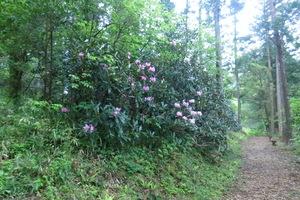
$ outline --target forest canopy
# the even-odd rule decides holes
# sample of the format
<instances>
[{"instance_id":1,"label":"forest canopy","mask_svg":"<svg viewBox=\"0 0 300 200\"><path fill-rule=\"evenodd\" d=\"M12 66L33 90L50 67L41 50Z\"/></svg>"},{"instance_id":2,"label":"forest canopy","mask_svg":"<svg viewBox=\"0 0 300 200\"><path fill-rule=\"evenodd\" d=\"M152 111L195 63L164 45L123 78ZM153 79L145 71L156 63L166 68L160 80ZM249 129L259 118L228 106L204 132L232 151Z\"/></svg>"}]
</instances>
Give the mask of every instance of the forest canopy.
<instances>
[{"instance_id":1,"label":"forest canopy","mask_svg":"<svg viewBox=\"0 0 300 200\"><path fill-rule=\"evenodd\" d=\"M217 159L229 152L229 148L232 135L241 135L250 129L254 132L266 134L271 138L279 138L286 144L300 145L300 59L299 55L300 39L299 31L300 11L300 1L260 0L261 9L252 26L250 35L239 35L239 13L244 9L245 1L239 0L204 0L194 1L186 0L183 12L179 13L175 10L176 4L169 0L14 0L0 0L0 111L4 113L0 125L0 137L8 147L16 138L29 139L25 146L29 149L68 149L69 153L85 151L89 155L98 155L100 151L105 150L105 155L125 149L132 149L134 155L148 155L145 149L153 151L163 148L172 149L174 143L183 148L188 147L205 156L209 155ZM0 195L18 194L18 189L1 191L1 174L0 176ZM222 26L223 21L228 19L231 23L230 30ZM43 179L36 190L45 187L47 181ZM197 4L197 13L192 8L192 2ZM225 36L230 35L231 40L228 46ZM141 154L134 152L134 148L140 148ZM11 146L12 152L21 147ZM16 158L19 154L13 153L9 157ZM17 124L9 128L9 124ZM6 152L7 147L0 150ZM13 135L5 134L10 131Z\"/></svg>"}]
</instances>

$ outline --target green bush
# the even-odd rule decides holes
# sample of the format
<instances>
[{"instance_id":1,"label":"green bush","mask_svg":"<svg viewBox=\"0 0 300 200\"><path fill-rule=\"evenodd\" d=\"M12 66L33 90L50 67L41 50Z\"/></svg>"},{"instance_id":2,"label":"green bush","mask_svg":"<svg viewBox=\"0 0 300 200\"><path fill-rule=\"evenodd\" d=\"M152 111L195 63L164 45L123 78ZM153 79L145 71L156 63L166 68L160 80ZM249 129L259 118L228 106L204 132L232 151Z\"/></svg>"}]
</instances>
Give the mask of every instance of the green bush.
<instances>
[{"instance_id":1,"label":"green bush","mask_svg":"<svg viewBox=\"0 0 300 200\"><path fill-rule=\"evenodd\" d=\"M290 100L291 106L292 115L293 123L293 132L294 138L292 139L293 147L294 148L296 153L299 154L300 154L300 99L298 98L293 98Z\"/></svg>"}]
</instances>

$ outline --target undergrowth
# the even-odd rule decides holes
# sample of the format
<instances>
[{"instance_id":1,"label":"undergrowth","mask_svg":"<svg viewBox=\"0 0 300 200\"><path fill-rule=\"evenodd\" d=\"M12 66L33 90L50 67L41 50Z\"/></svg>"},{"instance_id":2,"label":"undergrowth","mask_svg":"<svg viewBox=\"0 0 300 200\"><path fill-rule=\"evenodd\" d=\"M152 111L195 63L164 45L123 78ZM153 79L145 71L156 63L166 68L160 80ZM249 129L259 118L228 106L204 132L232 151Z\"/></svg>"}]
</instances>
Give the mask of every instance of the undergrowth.
<instances>
[{"instance_id":1,"label":"undergrowth","mask_svg":"<svg viewBox=\"0 0 300 200\"><path fill-rule=\"evenodd\" d=\"M2 102L0 106L0 139L1 143L0 154L0 199L30 199L34 198L49 199L181 199L219 199L233 180L240 164L239 149L239 144L236 139L229 140L231 148L221 157L217 152L204 156L190 142L182 143L171 140L165 140L160 147L153 149L142 147L129 147L116 150L105 148L91 149L87 147L92 145L93 140L79 140L76 131L61 119L57 118L55 122L46 117L41 117L37 114L25 113L23 108L13 108Z\"/></svg>"}]
</instances>

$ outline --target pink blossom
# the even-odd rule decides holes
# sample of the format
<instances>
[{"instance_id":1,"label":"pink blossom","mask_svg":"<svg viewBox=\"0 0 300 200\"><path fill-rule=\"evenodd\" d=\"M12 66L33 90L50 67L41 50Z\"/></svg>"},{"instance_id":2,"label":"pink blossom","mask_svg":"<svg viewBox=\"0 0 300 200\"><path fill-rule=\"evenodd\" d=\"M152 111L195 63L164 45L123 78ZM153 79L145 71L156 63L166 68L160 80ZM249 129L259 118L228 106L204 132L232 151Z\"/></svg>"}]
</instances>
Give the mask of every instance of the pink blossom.
<instances>
[{"instance_id":1,"label":"pink blossom","mask_svg":"<svg viewBox=\"0 0 300 200\"><path fill-rule=\"evenodd\" d=\"M141 63L141 61L140 60L136 60L135 63L136 65L140 65Z\"/></svg>"},{"instance_id":2,"label":"pink blossom","mask_svg":"<svg viewBox=\"0 0 300 200\"><path fill-rule=\"evenodd\" d=\"M151 66L153 67L149 67L148 70L150 72L155 72L156 71L155 67Z\"/></svg>"},{"instance_id":3,"label":"pink blossom","mask_svg":"<svg viewBox=\"0 0 300 200\"><path fill-rule=\"evenodd\" d=\"M68 95L68 93L69 93L67 89L64 89L63 93L64 95Z\"/></svg>"},{"instance_id":4,"label":"pink blossom","mask_svg":"<svg viewBox=\"0 0 300 200\"><path fill-rule=\"evenodd\" d=\"M83 128L84 132L87 132L85 133L89 132L90 128L89 124L85 124Z\"/></svg>"},{"instance_id":5,"label":"pink blossom","mask_svg":"<svg viewBox=\"0 0 300 200\"><path fill-rule=\"evenodd\" d=\"M202 112L200 111L198 111L197 114L198 116L202 116Z\"/></svg>"},{"instance_id":6,"label":"pink blossom","mask_svg":"<svg viewBox=\"0 0 300 200\"><path fill-rule=\"evenodd\" d=\"M147 79L147 77L145 76L141 76L141 80L146 81Z\"/></svg>"},{"instance_id":7,"label":"pink blossom","mask_svg":"<svg viewBox=\"0 0 300 200\"><path fill-rule=\"evenodd\" d=\"M65 107L64 107L62 108L61 109L62 114L63 113L67 113L71 111L67 108Z\"/></svg>"},{"instance_id":8,"label":"pink blossom","mask_svg":"<svg viewBox=\"0 0 300 200\"><path fill-rule=\"evenodd\" d=\"M94 124L93 126L91 123L90 128L90 133L94 132L95 130Z\"/></svg>"},{"instance_id":9,"label":"pink blossom","mask_svg":"<svg viewBox=\"0 0 300 200\"><path fill-rule=\"evenodd\" d=\"M190 112L192 116L197 116L198 114L198 112L194 111L192 111Z\"/></svg>"},{"instance_id":10,"label":"pink blossom","mask_svg":"<svg viewBox=\"0 0 300 200\"><path fill-rule=\"evenodd\" d=\"M184 100L182 104L184 105L182 106L188 107L189 105L189 103L185 101Z\"/></svg>"},{"instance_id":11,"label":"pink blossom","mask_svg":"<svg viewBox=\"0 0 300 200\"><path fill-rule=\"evenodd\" d=\"M145 97L144 100L150 102L154 100L154 97Z\"/></svg>"},{"instance_id":12,"label":"pink blossom","mask_svg":"<svg viewBox=\"0 0 300 200\"><path fill-rule=\"evenodd\" d=\"M95 130L95 126L92 124L85 124L83 128L84 132L87 133L93 133Z\"/></svg>"},{"instance_id":13,"label":"pink blossom","mask_svg":"<svg viewBox=\"0 0 300 200\"><path fill-rule=\"evenodd\" d=\"M131 59L131 53L129 51L127 54L128 59Z\"/></svg>"},{"instance_id":14,"label":"pink blossom","mask_svg":"<svg viewBox=\"0 0 300 200\"><path fill-rule=\"evenodd\" d=\"M113 112L112 115L115 117L119 115L121 111L121 108L116 107Z\"/></svg>"},{"instance_id":15,"label":"pink blossom","mask_svg":"<svg viewBox=\"0 0 300 200\"><path fill-rule=\"evenodd\" d=\"M179 110L176 114L177 117L182 117L183 116L182 112L179 112Z\"/></svg>"},{"instance_id":16,"label":"pink blossom","mask_svg":"<svg viewBox=\"0 0 300 200\"><path fill-rule=\"evenodd\" d=\"M197 96L202 96L202 91L197 91Z\"/></svg>"},{"instance_id":17,"label":"pink blossom","mask_svg":"<svg viewBox=\"0 0 300 200\"><path fill-rule=\"evenodd\" d=\"M191 103L195 103L195 99L191 99L190 98L189 103L193 104Z\"/></svg>"},{"instance_id":18,"label":"pink blossom","mask_svg":"<svg viewBox=\"0 0 300 200\"><path fill-rule=\"evenodd\" d=\"M153 83L157 81L156 77L151 77L150 80L150 82L154 82Z\"/></svg>"},{"instance_id":19,"label":"pink blossom","mask_svg":"<svg viewBox=\"0 0 300 200\"><path fill-rule=\"evenodd\" d=\"M150 62L146 62L145 65L146 67L150 67L151 65L151 63Z\"/></svg>"},{"instance_id":20,"label":"pink blossom","mask_svg":"<svg viewBox=\"0 0 300 200\"><path fill-rule=\"evenodd\" d=\"M175 108L181 108L181 105L178 103L176 103L174 104Z\"/></svg>"},{"instance_id":21,"label":"pink blossom","mask_svg":"<svg viewBox=\"0 0 300 200\"><path fill-rule=\"evenodd\" d=\"M176 46L177 42L174 40L169 43L173 46Z\"/></svg>"},{"instance_id":22,"label":"pink blossom","mask_svg":"<svg viewBox=\"0 0 300 200\"><path fill-rule=\"evenodd\" d=\"M84 59L82 58L86 55L82 52L81 51L78 55L80 59Z\"/></svg>"},{"instance_id":23,"label":"pink blossom","mask_svg":"<svg viewBox=\"0 0 300 200\"><path fill-rule=\"evenodd\" d=\"M138 66L140 70L144 70L145 69L145 65L141 64L138 65Z\"/></svg>"},{"instance_id":24,"label":"pink blossom","mask_svg":"<svg viewBox=\"0 0 300 200\"><path fill-rule=\"evenodd\" d=\"M195 124L196 120L194 119L189 119L189 121L191 124Z\"/></svg>"},{"instance_id":25,"label":"pink blossom","mask_svg":"<svg viewBox=\"0 0 300 200\"><path fill-rule=\"evenodd\" d=\"M189 119L185 116L183 116L182 119L186 121Z\"/></svg>"},{"instance_id":26,"label":"pink blossom","mask_svg":"<svg viewBox=\"0 0 300 200\"><path fill-rule=\"evenodd\" d=\"M144 84L143 89L145 92L146 92L150 90L149 86L145 85Z\"/></svg>"}]
</instances>

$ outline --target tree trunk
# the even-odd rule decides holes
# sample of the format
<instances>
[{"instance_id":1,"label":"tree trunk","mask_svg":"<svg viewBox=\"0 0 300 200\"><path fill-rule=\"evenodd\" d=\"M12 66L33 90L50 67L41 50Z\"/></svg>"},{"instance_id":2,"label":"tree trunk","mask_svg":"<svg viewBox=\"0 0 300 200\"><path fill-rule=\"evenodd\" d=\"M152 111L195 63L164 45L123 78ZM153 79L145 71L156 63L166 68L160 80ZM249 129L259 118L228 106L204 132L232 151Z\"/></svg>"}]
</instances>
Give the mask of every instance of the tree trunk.
<instances>
[{"instance_id":1,"label":"tree trunk","mask_svg":"<svg viewBox=\"0 0 300 200\"><path fill-rule=\"evenodd\" d=\"M214 19L215 37L215 45L216 63L216 71L217 69L216 77L219 88L223 87L222 86L222 81L221 68L222 64L221 51L221 42L220 23L220 10L221 4L220 0L215 0L214 5Z\"/></svg>"},{"instance_id":2,"label":"tree trunk","mask_svg":"<svg viewBox=\"0 0 300 200\"><path fill-rule=\"evenodd\" d=\"M22 90L22 84L23 68L25 67L21 66L25 63L25 55L27 54L19 54L21 55L15 54L14 53L10 55L9 74L9 95L10 97L15 99L19 98Z\"/></svg>"},{"instance_id":3,"label":"tree trunk","mask_svg":"<svg viewBox=\"0 0 300 200\"><path fill-rule=\"evenodd\" d=\"M22 90L22 81L23 71L21 66L20 66L22 62L17 58L13 56L11 58L9 69L9 96L12 98L16 99L19 97Z\"/></svg>"},{"instance_id":4,"label":"tree trunk","mask_svg":"<svg viewBox=\"0 0 300 200\"><path fill-rule=\"evenodd\" d=\"M276 23L276 4L274 0L271 0L272 20L273 27L274 33L274 40L276 48L276 65L277 95L278 114L279 132L282 136L282 140L287 144L289 143L292 136L290 108L288 97L288 92L287 83L286 72L284 61L283 39L279 32L279 30Z\"/></svg>"},{"instance_id":5,"label":"tree trunk","mask_svg":"<svg viewBox=\"0 0 300 200\"><path fill-rule=\"evenodd\" d=\"M188 51L189 35L188 22L190 9L190 5L189 0L186 0L185 15L185 51L186 55Z\"/></svg>"},{"instance_id":6,"label":"tree trunk","mask_svg":"<svg viewBox=\"0 0 300 200\"><path fill-rule=\"evenodd\" d=\"M199 25L198 29L199 39L199 49L198 56L200 65L204 64L203 63L203 35L202 31L203 33L202 20L202 0L199 0L198 6L199 4L198 17Z\"/></svg>"},{"instance_id":7,"label":"tree trunk","mask_svg":"<svg viewBox=\"0 0 300 200\"><path fill-rule=\"evenodd\" d=\"M45 40L44 59L44 68L43 77L44 85L43 94L43 98L48 101L51 101L52 97L52 93L53 73L53 47L54 43L53 36L53 28L50 22L50 26L46 25L46 36Z\"/></svg>"},{"instance_id":8,"label":"tree trunk","mask_svg":"<svg viewBox=\"0 0 300 200\"><path fill-rule=\"evenodd\" d=\"M237 20L236 11L234 14L234 62L235 68L234 72L236 81L236 96L238 104L238 106L237 113L238 123L241 123L241 106L240 89L239 72L237 61Z\"/></svg>"},{"instance_id":9,"label":"tree trunk","mask_svg":"<svg viewBox=\"0 0 300 200\"><path fill-rule=\"evenodd\" d=\"M267 51L268 63L268 73L269 89L270 111L269 122L270 120L270 129L269 131L271 135L274 135L275 133L275 115L276 111L275 98L275 93L274 88L275 90L274 83L272 72L272 66L271 59L270 46L268 41Z\"/></svg>"}]
</instances>

